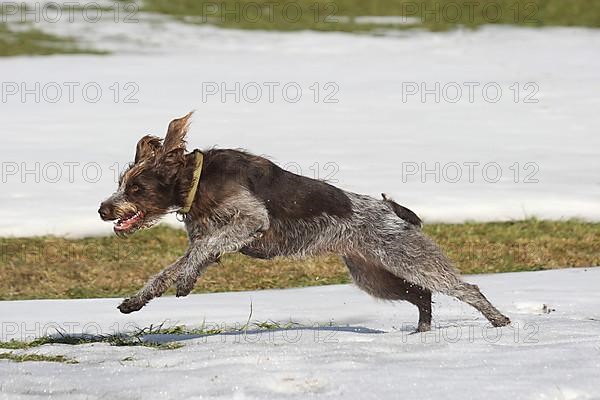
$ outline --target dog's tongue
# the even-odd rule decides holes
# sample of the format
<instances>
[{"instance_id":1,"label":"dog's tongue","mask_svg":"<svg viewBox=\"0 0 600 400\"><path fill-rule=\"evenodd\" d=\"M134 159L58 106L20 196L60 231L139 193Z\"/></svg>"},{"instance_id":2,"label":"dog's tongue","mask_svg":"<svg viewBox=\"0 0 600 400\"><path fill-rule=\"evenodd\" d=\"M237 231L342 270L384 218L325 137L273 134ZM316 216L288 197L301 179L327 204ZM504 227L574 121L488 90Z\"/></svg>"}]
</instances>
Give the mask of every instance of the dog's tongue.
<instances>
[{"instance_id":1,"label":"dog's tongue","mask_svg":"<svg viewBox=\"0 0 600 400\"><path fill-rule=\"evenodd\" d=\"M114 230L120 232L124 231L128 231L130 229L138 222L139 222L143 215L141 212L139 212L127 218L120 219L116 222L114 226Z\"/></svg>"}]
</instances>

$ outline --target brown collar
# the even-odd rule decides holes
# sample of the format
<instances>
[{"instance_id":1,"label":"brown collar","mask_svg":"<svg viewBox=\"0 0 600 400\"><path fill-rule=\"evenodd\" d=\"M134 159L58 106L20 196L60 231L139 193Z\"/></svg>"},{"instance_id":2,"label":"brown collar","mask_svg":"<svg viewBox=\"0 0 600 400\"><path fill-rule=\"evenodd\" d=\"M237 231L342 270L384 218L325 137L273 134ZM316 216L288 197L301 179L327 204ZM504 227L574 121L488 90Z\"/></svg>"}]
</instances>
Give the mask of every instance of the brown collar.
<instances>
[{"instance_id":1,"label":"brown collar","mask_svg":"<svg viewBox=\"0 0 600 400\"><path fill-rule=\"evenodd\" d=\"M195 158L195 168L193 173L192 184L183 207L177 212L180 214L187 214L191 208L197 192L202 169L203 165L204 156L202 152L198 150L194 150Z\"/></svg>"}]
</instances>

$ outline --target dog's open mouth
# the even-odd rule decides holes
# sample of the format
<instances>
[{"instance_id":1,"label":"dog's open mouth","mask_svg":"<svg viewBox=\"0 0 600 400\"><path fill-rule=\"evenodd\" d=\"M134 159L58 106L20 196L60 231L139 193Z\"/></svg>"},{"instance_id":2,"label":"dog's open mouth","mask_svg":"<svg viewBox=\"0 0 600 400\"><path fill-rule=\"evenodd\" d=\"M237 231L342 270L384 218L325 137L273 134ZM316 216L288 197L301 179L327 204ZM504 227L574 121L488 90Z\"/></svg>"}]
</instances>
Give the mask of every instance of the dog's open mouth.
<instances>
[{"instance_id":1,"label":"dog's open mouth","mask_svg":"<svg viewBox=\"0 0 600 400\"><path fill-rule=\"evenodd\" d=\"M144 216L143 212L139 211L134 214L131 214L124 217L118 219L115 223L114 227L114 231L118 233L124 233L132 231L140 226Z\"/></svg>"}]
</instances>

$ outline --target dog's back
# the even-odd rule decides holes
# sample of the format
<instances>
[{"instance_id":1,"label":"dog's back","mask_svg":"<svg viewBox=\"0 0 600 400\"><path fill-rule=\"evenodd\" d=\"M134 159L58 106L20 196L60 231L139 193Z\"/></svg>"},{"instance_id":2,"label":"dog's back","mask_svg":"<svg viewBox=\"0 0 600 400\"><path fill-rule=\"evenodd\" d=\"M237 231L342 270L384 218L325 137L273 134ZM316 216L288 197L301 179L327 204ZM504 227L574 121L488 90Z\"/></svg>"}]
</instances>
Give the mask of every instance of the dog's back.
<instances>
[{"instance_id":1,"label":"dog's back","mask_svg":"<svg viewBox=\"0 0 600 400\"><path fill-rule=\"evenodd\" d=\"M234 182L246 188L264 204L272 218L291 221L306 220L323 215L344 218L350 218L352 213L352 204L344 191L323 181L296 174L281 168L267 158L256 156L240 150L226 149L212 149L204 152L205 165L202 171L199 200L200 205L210 209L211 204L203 204L203 198L221 198L227 195L227 184Z\"/></svg>"}]
</instances>

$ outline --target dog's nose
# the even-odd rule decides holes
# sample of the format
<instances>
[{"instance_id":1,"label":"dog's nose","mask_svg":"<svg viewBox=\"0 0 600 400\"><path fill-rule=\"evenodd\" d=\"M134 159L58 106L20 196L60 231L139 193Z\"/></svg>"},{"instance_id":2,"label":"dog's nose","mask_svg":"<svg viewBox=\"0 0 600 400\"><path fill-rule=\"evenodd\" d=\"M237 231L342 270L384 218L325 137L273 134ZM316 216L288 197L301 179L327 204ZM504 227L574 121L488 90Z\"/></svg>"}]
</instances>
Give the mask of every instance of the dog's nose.
<instances>
[{"instance_id":1,"label":"dog's nose","mask_svg":"<svg viewBox=\"0 0 600 400\"><path fill-rule=\"evenodd\" d=\"M105 220L109 219L111 214L111 210L110 206L104 203L102 203L99 208L98 212L103 220Z\"/></svg>"}]
</instances>

